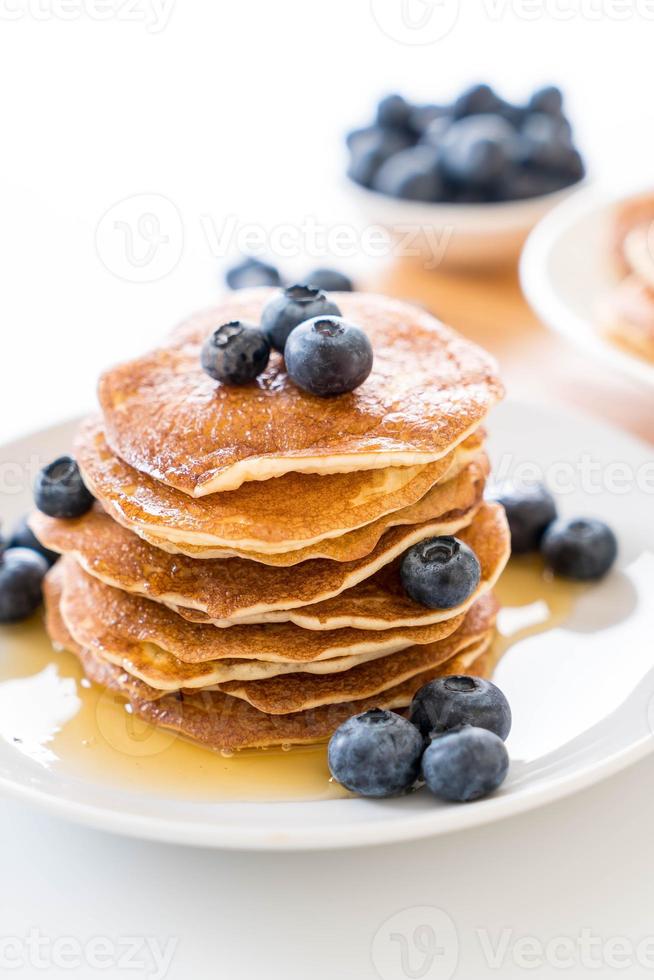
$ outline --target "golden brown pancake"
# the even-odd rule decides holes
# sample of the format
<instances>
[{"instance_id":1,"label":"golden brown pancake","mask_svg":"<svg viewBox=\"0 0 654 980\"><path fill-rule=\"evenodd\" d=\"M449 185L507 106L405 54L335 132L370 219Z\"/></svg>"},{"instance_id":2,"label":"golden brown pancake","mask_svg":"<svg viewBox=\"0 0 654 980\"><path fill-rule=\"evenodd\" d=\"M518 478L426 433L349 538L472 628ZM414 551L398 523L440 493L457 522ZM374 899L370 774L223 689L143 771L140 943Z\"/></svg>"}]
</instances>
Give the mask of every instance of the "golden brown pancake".
<instances>
[{"instance_id":1,"label":"golden brown pancake","mask_svg":"<svg viewBox=\"0 0 654 980\"><path fill-rule=\"evenodd\" d=\"M430 625L466 611L475 599L493 586L509 557L510 537L503 510L499 505L483 503L471 525L456 534L476 552L483 572L479 588L463 609L429 610L408 599L399 580L399 559L393 560L385 569L336 597L300 608L298 599L318 594L326 579L313 578L311 591L302 573L306 565L322 564L336 570L347 566L318 560L283 570L236 559L200 561L182 556L172 556L146 543L96 508L77 519L55 519L36 512L29 518L33 531L49 549L73 555L86 571L110 585L164 603L192 621L207 622L223 627L236 625L245 618L244 610L257 604L268 609L248 618L253 622L292 622L307 629L326 630L348 628L377 630ZM383 542L393 535L395 548L402 554L410 537L402 538L403 528L395 528L384 534ZM292 608L272 610L279 601L280 590L284 591ZM284 578L276 584L272 573Z\"/></svg>"},{"instance_id":2,"label":"golden brown pancake","mask_svg":"<svg viewBox=\"0 0 654 980\"><path fill-rule=\"evenodd\" d=\"M654 363L654 291L635 276L629 276L618 285L604 301L600 310L601 324L606 335L613 341L631 352Z\"/></svg>"},{"instance_id":3,"label":"golden brown pancake","mask_svg":"<svg viewBox=\"0 0 654 980\"><path fill-rule=\"evenodd\" d=\"M174 606L183 605L207 613L218 625L227 626L243 621L266 622L265 616L275 610L289 609L335 596L371 575L419 541L442 533L445 527L458 529L469 523L477 508L473 507L454 520L448 516L415 526L401 526L387 531L370 554L353 562L339 563L323 559L316 559L287 569L268 566L237 558L202 560L169 554L149 544L119 525L96 507L80 519L52 519L40 514L33 515L32 522L37 536L50 542L53 549L72 553L86 570L111 585L142 594Z\"/></svg>"},{"instance_id":4,"label":"golden brown pancake","mask_svg":"<svg viewBox=\"0 0 654 980\"><path fill-rule=\"evenodd\" d=\"M392 522L392 513L416 503L444 480L450 481L481 451L482 435L476 433L450 455L425 466L388 468L384 470L342 474L325 477L292 473L264 483L246 483L237 491L213 494L193 501L185 494L136 471L114 455L108 447L99 420L91 419L82 424L74 450L86 484L103 506L120 523L169 551L190 554L195 557L229 557L235 548L239 553L257 551L274 554L306 549L322 541L337 538L354 529L377 522L377 540ZM456 499L457 485L439 495L432 494L432 508L423 521L463 505ZM403 520L398 523L417 523Z\"/></svg>"},{"instance_id":5,"label":"golden brown pancake","mask_svg":"<svg viewBox=\"0 0 654 980\"><path fill-rule=\"evenodd\" d=\"M462 626L464 615L423 628L369 632L359 630L307 631L291 624L238 626L223 630L207 625L188 622L163 605L108 586L84 572L71 556L61 559L48 575L48 582L60 592L60 609L67 628L77 644L120 666L153 686L168 690L219 683L226 680L262 678L295 671L322 673L346 670L360 663L388 655L415 645L435 644Z\"/></svg>"},{"instance_id":6,"label":"golden brown pancake","mask_svg":"<svg viewBox=\"0 0 654 980\"><path fill-rule=\"evenodd\" d=\"M322 399L302 391L287 377L282 357L273 352L267 370L249 386L229 387L212 380L200 367L200 349L205 339L216 326L236 318L255 323L273 291L258 289L229 294L219 306L198 315L176 329L166 345L106 372L100 379L99 394L108 442L114 452L135 469L193 496L238 489L244 482L266 480L291 472L330 474L400 466L425 465L448 454L474 431L503 392L494 359L425 312L389 297L355 293L332 294L344 316L367 331L375 355L372 373L358 389L337 398Z\"/></svg>"},{"instance_id":7,"label":"golden brown pancake","mask_svg":"<svg viewBox=\"0 0 654 980\"><path fill-rule=\"evenodd\" d=\"M67 631L59 613L56 580L46 581L45 593L48 631L55 645L69 650L79 658L86 675L89 679L124 696L136 714L156 725L170 729L209 748L226 750L319 742L329 737L336 727L352 715L376 707L400 709L409 704L415 692L434 677L460 673L488 676L494 664L494 657L483 642L437 667L415 676L375 696L361 700L328 705L287 715L272 715L259 711L247 702L219 691L201 691L190 694L165 694L132 677L120 668L79 647Z\"/></svg>"}]
</instances>

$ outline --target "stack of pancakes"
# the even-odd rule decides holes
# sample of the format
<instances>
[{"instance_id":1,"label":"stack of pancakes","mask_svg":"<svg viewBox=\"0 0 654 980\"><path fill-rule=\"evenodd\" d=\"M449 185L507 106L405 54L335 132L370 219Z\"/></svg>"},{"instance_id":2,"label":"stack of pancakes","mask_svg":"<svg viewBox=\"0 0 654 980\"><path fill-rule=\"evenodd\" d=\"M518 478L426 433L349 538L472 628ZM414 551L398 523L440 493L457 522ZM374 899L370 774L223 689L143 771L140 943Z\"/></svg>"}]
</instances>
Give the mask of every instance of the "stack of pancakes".
<instances>
[{"instance_id":1,"label":"stack of pancakes","mask_svg":"<svg viewBox=\"0 0 654 980\"><path fill-rule=\"evenodd\" d=\"M623 278L607 297L602 299L600 309L601 325L606 335L614 342L654 364L654 196L651 192L629 199L618 208L614 217L613 240L613 251L617 267Z\"/></svg>"},{"instance_id":2,"label":"stack of pancakes","mask_svg":"<svg viewBox=\"0 0 654 980\"><path fill-rule=\"evenodd\" d=\"M201 370L200 349L207 335L221 323L237 319L257 324L270 290L241 292L177 328L164 346L104 374L98 387L102 415L81 425L74 453L96 503L88 513L73 520L33 514L31 527L46 546L64 555L46 580L47 624L54 643L76 653L89 679L122 693L136 714L220 750L324 740L346 717L373 706L403 709L424 682L443 673L487 672L497 605L491 591L509 556L509 535L502 508L482 500L488 468L482 423L503 392L492 359L421 310L384 297L361 294L336 294L343 316L367 331L374 349L373 373L359 389L337 398L322 399L303 392L291 382L277 353L257 382L239 388L220 385ZM454 609L428 609L409 599L401 584L398 565L409 546L437 535L457 535L476 552L481 566L481 583L467 602Z\"/></svg>"}]
</instances>

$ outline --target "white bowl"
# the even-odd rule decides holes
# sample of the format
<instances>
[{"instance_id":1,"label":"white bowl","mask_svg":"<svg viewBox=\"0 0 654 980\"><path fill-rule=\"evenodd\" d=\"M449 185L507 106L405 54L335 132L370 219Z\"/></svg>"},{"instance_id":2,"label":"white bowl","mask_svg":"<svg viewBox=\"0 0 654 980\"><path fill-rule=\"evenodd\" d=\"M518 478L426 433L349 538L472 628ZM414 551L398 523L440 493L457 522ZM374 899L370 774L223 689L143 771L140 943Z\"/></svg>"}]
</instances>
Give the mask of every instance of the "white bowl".
<instances>
[{"instance_id":1,"label":"white bowl","mask_svg":"<svg viewBox=\"0 0 654 980\"><path fill-rule=\"evenodd\" d=\"M362 187L349 180L350 194L371 223L381 226L390 233L395 243L394 257L416 257L428 268L490 269L517 261L522 245L533 226L550 210L585 184L583 180L559 191L525 200L478 204L457 204L421 202L398 199Z\"/></svg>"},{"instance_id":2,"label":"white bowl","mask_svg":"<svg viewBox=\"0 0 654 980\"><path fill-rule=\"evenodd\" d=\"M599 301L619 282L619 275L611 260L610 233L616 203L629 198L645 188L636 188L618 193L595 187L563 203L544 218L529 236L520 261L520 276L523 292L534 311L545 324L579 347L631 378L654 386L654 367L644 360L621 349L602 336L598 326L597 315Z\"/></svg>"}]
</instances>

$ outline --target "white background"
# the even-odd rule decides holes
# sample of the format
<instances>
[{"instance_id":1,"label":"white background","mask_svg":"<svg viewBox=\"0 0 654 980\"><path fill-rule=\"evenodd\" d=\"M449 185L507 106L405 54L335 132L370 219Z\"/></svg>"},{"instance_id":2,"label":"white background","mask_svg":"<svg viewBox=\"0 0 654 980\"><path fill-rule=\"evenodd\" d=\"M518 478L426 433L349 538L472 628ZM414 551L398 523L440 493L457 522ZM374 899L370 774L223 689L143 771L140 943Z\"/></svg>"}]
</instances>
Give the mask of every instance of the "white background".
<instances>
[{"instance_id":1,"label":"white background","mask_svg":"<svg viewBox=\"0 0 654 980\"><path fill-rule=\"evenodd\" d=\"M332 225L353 220L342 181L341 131L367 119L376 95L396 88L425 101L447 99L469 80L489 79L508 97L521 98L539 83L554 80L567 90L569 109L593 172L616 184L638 180L651 162L654 5L641 1L463 3L450 33L433 43L409 44L396 40L400 0L372 3L388 32L382 32L367 0L167 0L164 15L152 5L0 0L1 151L0 156L0 321L3 341L0 439L74 413L92 403L95 378L102 367L147 345L178 318L217 296L224 257L211 247L202 226L221 230L231 215L269 230L312 217ZM406 907L433 905L446 909L458 928L461 956L457 978L485 975L474 930L487 924L495 940L503 928L544 941L590 928L605 940L625 934L637 940L654 930L651 917L653 763L646 762L599 788L505 825L415 845L339 855L246 856L213 854L128 842L81 830L8 803L2 817L1 935L24 935L30 927L52 936L174 936L179 943L170 977L368 978L375 975L372 938L387 917ZM102 216L124 198L160 194L174 267L155 282L134 282L134 267L121 279L121 257L103 234ZM519 969L510 958L497 976L559 976L561 968ZM449 17L458 12L451 0L443 0L434 16ZM139 216L137 211L110 211L109 224ZM148 976L111 968L98 976ZM95 976L96 972L63 970L61 976ZM612 977L617 969L606 966L591 975ZM28 965L14 976L44 975ZM396 964L390 978L410 976Z\"/></svg>"}]
</instances>

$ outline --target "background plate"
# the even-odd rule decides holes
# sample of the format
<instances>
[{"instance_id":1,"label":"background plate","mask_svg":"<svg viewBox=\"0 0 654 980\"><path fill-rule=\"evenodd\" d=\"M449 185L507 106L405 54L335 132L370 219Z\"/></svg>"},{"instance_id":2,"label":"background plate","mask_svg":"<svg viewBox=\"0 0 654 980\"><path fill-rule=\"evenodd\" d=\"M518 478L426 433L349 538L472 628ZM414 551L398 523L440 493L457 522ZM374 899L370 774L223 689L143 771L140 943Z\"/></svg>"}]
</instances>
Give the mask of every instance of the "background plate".
<instances>
[{"instance_id":1,"label":"background plate","mask_svg":"<svg viewBox=\"0 0 654 980\"><path fill-rule=\"evenodd\" d=\"M619 569L580 597L563 627L542 635L542 642L515 643L499 666L496 677L509 696L514 713L514 727L508 743L512 758L511 774L499 794L468 806L437 804L425 791L403 799L380 802L352 799L299 803L210 803L155 794L121 791L90 779L65 775L23 756L8 742L0 742L0 789L75 821L124 834L192 845L267 850L330 848L414 839L488 822L538 806L595 782L647 754L654 746L652 732L654 681L651 637L654 632L654 530L651 522L654 467L651 450L622 433L585 418L523 404L507 403L493 413L491 451L498 476L531 479L541 473L559 493L562 513L599 515L611 523L620 538ZM4 520L9 521L29 507L31 477L37 466L68 447L73 423L31 435L4 448L0 453ZM539 614L537 602L526 609L531 623ZM503 625L518 631L527 624L514 621Z\"/></svg>"}]
</instances>

